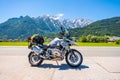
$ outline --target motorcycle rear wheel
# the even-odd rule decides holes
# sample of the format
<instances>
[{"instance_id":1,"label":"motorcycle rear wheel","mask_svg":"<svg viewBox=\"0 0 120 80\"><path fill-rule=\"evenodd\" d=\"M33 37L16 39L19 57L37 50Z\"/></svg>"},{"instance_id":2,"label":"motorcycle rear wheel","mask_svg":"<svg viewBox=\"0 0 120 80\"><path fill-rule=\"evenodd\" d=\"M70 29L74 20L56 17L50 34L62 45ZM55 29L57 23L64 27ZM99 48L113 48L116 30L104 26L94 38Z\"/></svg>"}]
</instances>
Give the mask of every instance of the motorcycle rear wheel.
<instances>
[{"instance_id":1,"label":"motorcycle rear wheel","mask_svg":"<svg viewBox=\"0 0 120 80\"><path fill-rule=\"evenodd\" d=\"M31 66L37 66L41 65L41 64L43 61L43 59L38 56L38 55L33 52L30 52L28 56L29 64L30 62Z\"/></svg>"},{"instance_id":2,"label":"motorcycle rear wheel","mask_svg":"<svg viewBox=\"0 0 120 80\"><path fill-rule=\"evenodd\" d=\"M78 67L82 64L83 60L82 54L78 51L74 49L71 49L70 51L66 53L66 55L65 59L67 63L70 67L74 67L72 68Z\"/></svg>"}]
</instances>

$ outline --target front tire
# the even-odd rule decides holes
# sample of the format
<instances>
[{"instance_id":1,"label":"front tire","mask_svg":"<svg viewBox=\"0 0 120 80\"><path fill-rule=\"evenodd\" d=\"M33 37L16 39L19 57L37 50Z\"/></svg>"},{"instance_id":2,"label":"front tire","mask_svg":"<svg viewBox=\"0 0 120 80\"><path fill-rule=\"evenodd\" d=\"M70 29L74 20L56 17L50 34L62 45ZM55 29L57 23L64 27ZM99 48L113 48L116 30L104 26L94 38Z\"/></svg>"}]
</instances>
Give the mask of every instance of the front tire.
<instances>
[{"instance_id":1,"label":"front tire","mask_svg":"<svg viewBox=\"0 0 120 80\"><path fill-rule=\"evenodd\" d=\"M71 49L70 51L66 53L66 58L65 59L67 63L70 67L78 67L82 64L83 60L82 54L78 51L74 49Z\"/></svg>"},{"instance_id":2,"label":"front tire","mask_svg":"<svg viewBox=\"0 0 120 80\"><path fill-rule=\"evenodd\" d=\"M30 52L28 56L29 64L30 62L31 66L39 66L43 61L43 59L38 56L38 55L33 52Z\"/></svg>"}]
</instances>

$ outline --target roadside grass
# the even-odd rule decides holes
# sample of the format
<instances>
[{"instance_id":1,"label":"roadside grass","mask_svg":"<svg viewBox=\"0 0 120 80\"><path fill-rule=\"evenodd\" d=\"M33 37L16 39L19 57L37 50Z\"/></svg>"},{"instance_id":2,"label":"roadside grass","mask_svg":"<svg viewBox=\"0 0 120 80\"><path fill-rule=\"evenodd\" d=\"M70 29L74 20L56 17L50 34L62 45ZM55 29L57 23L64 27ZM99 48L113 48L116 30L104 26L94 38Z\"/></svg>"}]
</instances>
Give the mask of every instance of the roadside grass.
<instances>
[{"instance_id":1,"label":"roadside grass","mask_svg":"<svg viewBox=\"0 0 120 80\"><path fill-rule=\"evenodd\" d=\"M77 42L78 45L81 46L109 46L120 47L120 44L116 44L115 42L101 43L90 43L86 42L86 43L81 42Z\"/></svg>"},{"instance_id":2,"label":"roadside grass","mask_svg":"<svg viewBox=\"0 0 120 80\"><path fill-rule=\"evenodd\" d=\"M116 47L120 47L120 44L115 44L114 42L104 43L88 43L78 42L76 43L80 46L111 46L112 48L112 46ZM27 42L0 42L0 46L28 46L30 44ZM45 42L44 44L49 44L49 42Z\"/></svg>"},{"instance_id":3,"label":"roadside grass","mask_svg":"<svg viewBox=\"0 0 120 80\"><path fill-rule=\"evenodd\" d=\"M28 42L0 42L0 46L28 46Z\"/></svg>"},{"instance_id":4,"label":"roadside grass","mask_svg":"<svg viewBox=\"0 0 120 80\"><path fill-rule=\"evenodd\" d=\"M0 46L28 46L30 44L27 42L0 42ZM48 42L43 43L46 44L48 44Z\"/></svg>"}]
</instances>

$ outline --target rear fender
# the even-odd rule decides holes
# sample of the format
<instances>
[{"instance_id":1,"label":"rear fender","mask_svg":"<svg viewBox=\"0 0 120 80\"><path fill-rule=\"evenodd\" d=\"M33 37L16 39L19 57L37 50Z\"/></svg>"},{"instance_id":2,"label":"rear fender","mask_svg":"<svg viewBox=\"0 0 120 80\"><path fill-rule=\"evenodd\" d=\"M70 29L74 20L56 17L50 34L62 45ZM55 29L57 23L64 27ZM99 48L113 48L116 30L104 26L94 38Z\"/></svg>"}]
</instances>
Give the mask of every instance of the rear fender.
<instances>
[{"instance_id":1,"label":"rear fender","mask_svg":"<svg viewBox=\"0 0 120 80\"><path fill-rule=\"evenodd\" d=\"M29 58L31 54L34 54L34 51L31 51L28 55Z\"/></svg>"}]
</instances>

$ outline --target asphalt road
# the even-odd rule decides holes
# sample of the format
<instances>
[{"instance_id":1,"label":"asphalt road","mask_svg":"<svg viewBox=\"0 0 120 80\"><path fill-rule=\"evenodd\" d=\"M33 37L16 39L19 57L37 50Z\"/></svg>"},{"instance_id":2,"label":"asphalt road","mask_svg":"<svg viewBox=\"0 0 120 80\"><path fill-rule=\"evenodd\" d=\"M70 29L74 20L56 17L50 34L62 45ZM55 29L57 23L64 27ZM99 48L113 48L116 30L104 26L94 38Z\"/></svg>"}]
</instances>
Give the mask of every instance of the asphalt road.
<instances>
[{"instance_id":1,"label":"asphalt road","mask_svg":"<svg viewBox=\"0 0 120 80\"><path fill-rule=\"evenodd\" d=\"M42 65L37 67L31 67L28 61L28 60L27 56L30 51L27 47L0 47L0 80L120 80L120 63L119 65L120 59L120 47L72 47L78 50L83 54L84 60L81 66L75 69L68 66L65 61L59 61L59 65L54 61L44 61Z\"/></svg>"},{"instance_id":2,"label":"asphalt road","mask_svg":"<svg viewBox=\"0 0 120 80\"><path fill-rule=\"evenodd\" d=\"M89 57L120 57L120 47L71 47L78 50L84 55L82 56ZM19 47L17 46L13 47L9 46L11 47L0 46L0 55L28 55L28 54L30 51L31 50L26 47Z\"/></svg>"}]
</instances>

